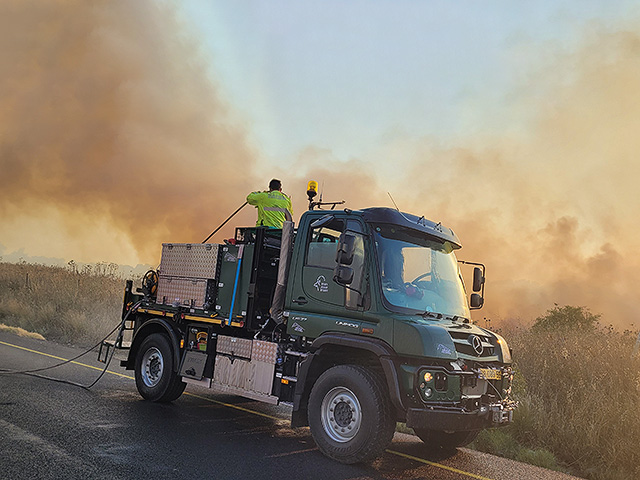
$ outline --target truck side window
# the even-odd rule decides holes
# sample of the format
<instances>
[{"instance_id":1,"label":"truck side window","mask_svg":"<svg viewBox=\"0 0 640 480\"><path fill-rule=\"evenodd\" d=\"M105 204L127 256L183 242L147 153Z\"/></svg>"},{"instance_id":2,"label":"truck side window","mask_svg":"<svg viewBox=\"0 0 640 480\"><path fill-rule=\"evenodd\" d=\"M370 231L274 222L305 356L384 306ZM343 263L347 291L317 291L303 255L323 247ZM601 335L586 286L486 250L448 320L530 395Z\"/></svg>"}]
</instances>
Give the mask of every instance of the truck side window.
<instances>
[{"instance_id":1,"label":"truck side window","mask_svg":"<svg viewBox=\"0 0 640 480\"><path fill-rule=\"evenodd\" d=\"M336 253L338 241L341 234L344 230L344 221L337 219L328 224L311 230L305 263L306 265L333 269L336 264Z\"/></svg>"}]
</instances>

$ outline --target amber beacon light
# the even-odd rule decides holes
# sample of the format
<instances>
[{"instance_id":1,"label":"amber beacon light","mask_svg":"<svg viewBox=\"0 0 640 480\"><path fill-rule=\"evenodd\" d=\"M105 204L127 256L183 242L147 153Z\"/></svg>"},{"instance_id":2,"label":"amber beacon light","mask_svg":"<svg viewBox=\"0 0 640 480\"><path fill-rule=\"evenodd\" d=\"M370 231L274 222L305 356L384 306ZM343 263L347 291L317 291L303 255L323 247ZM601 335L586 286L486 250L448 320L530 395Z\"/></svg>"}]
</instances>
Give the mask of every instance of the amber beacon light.
<instances>
[{"instance_id":1,"label":"amber beacon light","mask_svg":"<svg viewBox=\"0 0 640 480\"><path fill-rule=\"evenodd\" d=\"M310 201L314 200L313 199L317 194L318 183L317 182L312 180L308 182L307 190L307 194Z\"/></svg>"}]
</instances>

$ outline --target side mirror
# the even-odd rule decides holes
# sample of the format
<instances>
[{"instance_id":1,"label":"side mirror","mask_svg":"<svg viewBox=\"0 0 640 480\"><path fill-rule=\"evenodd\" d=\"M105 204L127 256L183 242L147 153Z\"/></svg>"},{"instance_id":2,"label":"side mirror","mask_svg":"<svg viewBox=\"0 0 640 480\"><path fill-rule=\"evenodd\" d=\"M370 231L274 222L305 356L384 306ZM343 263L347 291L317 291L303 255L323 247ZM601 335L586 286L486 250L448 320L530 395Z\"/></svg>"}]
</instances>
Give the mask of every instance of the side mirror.
<instances>
[{"instance_id":1,"label":"side mirror","mask_svg":"<svg viewBox=\"0 0 640 480\"><path fill-rule=\"evenodd\" d=\"M471 295L470 300L470 307L473 308L477 309L482 308L482 307L484 303L484 298L480 295L476 293L475 293Z\"/></svg>"},{"instance_id":2,"label":"side mirror","mask_svg":"<svg viewBox=\"0 0 640 480\"><path fill-rule=\"evenodd\" d=\"M472 286L473 292L480 292L485 281L485 279L482 272L482 269L478 267L474 267L473 280L473 284Z\"/></svg>"},{"instance_id":3,"label":"side mirror","mask_svg":"<svg viewBox=\"0 0 640 480\"><path fill-rule=\"evenodd\" d=\"M347 286L353 282L354 272L352 268L347 266L341 265L337 265L334 270L334 275L333 280L338 284L343 286Z\"/></svg>"},{"instance_id":4,"label":"side mirror","mask_svg":"<svg viewBox=\"0 0 640 480\"><path fill-rule=\"evenodd\" d=\"M340 236L336 253L336 262L340 265L351 265L353 261L355 246L356 236L350 233L346 232L340 235Z\"/></svg>"}]
</instances>

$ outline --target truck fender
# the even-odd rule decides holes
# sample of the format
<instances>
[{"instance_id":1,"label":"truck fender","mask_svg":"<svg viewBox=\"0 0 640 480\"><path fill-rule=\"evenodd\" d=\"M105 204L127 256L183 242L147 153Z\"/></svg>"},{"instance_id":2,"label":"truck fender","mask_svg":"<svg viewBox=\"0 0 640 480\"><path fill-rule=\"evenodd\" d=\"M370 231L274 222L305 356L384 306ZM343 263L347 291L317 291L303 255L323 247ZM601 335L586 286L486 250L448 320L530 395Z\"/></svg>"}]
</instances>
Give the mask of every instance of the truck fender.
<instances>
[{"instance_id":1,"label":"truck fender","mask_svg":"<svg viewBox=\"0 0 640 480\"><path fill-rule=\"evenodd\" d=\"M140 346L146 337L153 333L163 333L168 336L173 352L173 371L177 372L180 364L180 353L179 340L175 331L169 323L165 319L153 318L143 324L136 332L134 336L126 363L126 369L131 370L135 368L135 360Z\"/></svg>"},{"instance_id":2,"label":"truck fender","mask_svg":"<svg viewBox=\"0 0 640 480\"><path fill-rule=\"evenodd\" d=\"M338 332L330 332L317 338L311 346L311 352L301 364L298 372L293 404L292 419L292 426L295 427L308 425L307 414L307 403L313 380L309 375L315 362L319 362L318 357L322 354L322 350L330 346L338 346L365 351L374 355L380 363L383 371L392 403L400 416L404 416L406 410L403 404L397 370L392 360L398 356L390 345L380 339L369 338Z\"/></svg>"}]
</instances>

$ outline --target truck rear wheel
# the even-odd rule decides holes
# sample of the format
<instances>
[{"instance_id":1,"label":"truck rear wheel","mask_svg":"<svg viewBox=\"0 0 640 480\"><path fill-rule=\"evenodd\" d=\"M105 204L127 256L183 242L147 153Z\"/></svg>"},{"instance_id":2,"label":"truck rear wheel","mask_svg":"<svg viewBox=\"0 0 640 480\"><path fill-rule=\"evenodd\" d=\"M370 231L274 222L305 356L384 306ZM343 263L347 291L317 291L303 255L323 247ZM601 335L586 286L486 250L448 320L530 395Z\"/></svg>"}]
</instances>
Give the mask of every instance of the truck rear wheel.
<instances>
[{"instance_id":1,"label":"truck rear wheel","mask_svg":"<svg viewBox=\"0 0 640 480\"><path fill-rule=\"evenodd\" d=\"M173 361L173 352L169 340L164 334L155 333L148 336L142 343L136 357L135 368L135 377L137 389L143 398L155 402L169 402L178 398L183 392L186 385L172 369Z\"/></svg>"},{"instance_id":2,"label":"truck rear wheel","mask_svg":"<svg viewBox=\"0 0 640 480\"><path fill-rule=\"evenodd\" d=\"M332 459L348 464L373 460L383 452L392 439L396 423L388 395L380 378L369 370L357 365L340 365L331 368L324 372L315 383L310 394L308 411L309 423L312 435L320 451Z\"/></svg>"},{"instance_id":3,"label":"truck rear wheel","mask_svg":"<svg viewBox=\"0 0 640 480\"><path fill-rule=\"evenodd\" d=\"M428 446L432 448L446 449L448 450L467 445L473 441L478 435L479 431L463 431L451 432L414 428L414 431L419 438Z\"/></svg>"}]
</instances>

